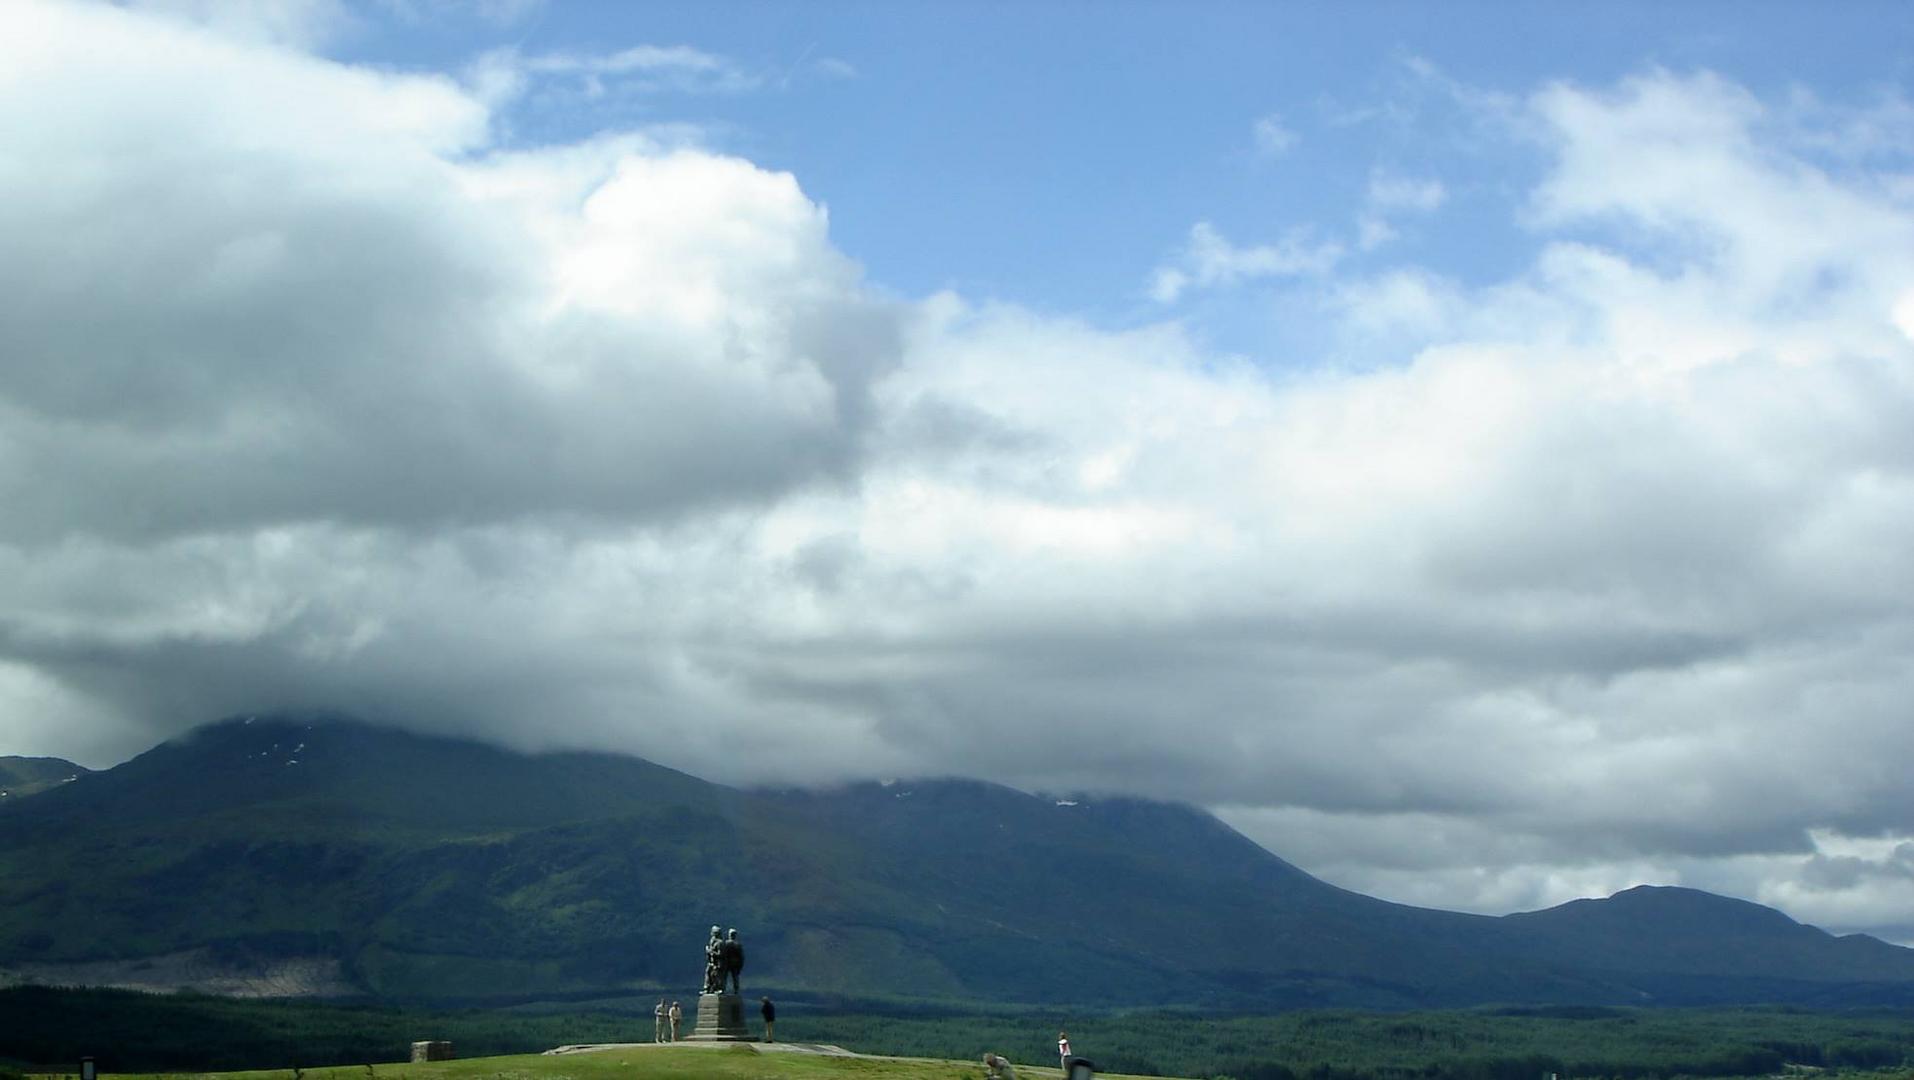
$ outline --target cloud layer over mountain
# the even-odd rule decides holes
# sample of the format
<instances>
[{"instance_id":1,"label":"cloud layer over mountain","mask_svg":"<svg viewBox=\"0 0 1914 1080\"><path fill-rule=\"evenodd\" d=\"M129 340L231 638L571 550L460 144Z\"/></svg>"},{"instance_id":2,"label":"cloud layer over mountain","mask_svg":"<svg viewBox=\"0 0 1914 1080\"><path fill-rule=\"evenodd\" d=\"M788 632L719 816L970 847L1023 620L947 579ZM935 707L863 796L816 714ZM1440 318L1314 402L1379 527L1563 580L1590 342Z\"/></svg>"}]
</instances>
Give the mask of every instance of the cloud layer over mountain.
<instances>
[{"instance_id":1,"label":"cloud layer over mountain","mask_svg":"<svg viewBox=\"0 0 1914 1080\"><path fill-rule=\"evenodd\" d=\"M1914 196L1905 103L1864 110L1764 98L1710 74L1650 71L1611 86L1552 85L1464 102L1484 132L1542 155L1543 177L1505 209L1536 241L1529 265L1486 284L1407 262L1379 274L1336 268L1355 236L1239 246L1205 223L1159 299L1301 273L1321 319L1373 362L1221 354L1177 318L1121 330L950 294L900 299L867 282L797 178L707 148L630 132L531 148L501 142L496 97L448 78L356 68L193 24L104 7L23 4L0 48L0 641L0 752L62 753L98 766L216 715L282 706L332 708L525 746L612 747L725 781L803 782L916 773L973 774L1028 788L1124 790L1214 805L1257 840L1339 883L1417 902L1507 911L1651 880L1731 890L1820 923L1914 936L1914 805L1900 766L1914 750ZM1394 210L1438 211L1445 186L1395 178Z\"/></svg>"}]
</instances>

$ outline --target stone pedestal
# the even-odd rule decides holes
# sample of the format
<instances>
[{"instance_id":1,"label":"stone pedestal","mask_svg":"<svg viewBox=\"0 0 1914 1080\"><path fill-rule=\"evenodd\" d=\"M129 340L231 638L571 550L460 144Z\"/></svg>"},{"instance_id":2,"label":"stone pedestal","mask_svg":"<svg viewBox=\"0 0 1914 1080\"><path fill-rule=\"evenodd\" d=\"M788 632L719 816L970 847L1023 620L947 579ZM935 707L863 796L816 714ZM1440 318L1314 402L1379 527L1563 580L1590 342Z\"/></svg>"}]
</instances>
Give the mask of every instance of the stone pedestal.
<instances>
[{"instance_id":1,"label":"stone pedestal","mask_svg":"<svg viewBox=\"0 0 1914 1080\"><path fill-rule=\"evenodd\" d=\"M416 1041L411 1044L411 1063L420 1063L455 1059L453 1045L450 1041L435 1040L431 1041Z\"/></svg>"},{"instance_id":2,"label":"stone pedestal","mask_svg":"<svg viewBox=\"0 0 1914 1080\"><path fill-rule=\"evenodd\" d=\"M698 999L696 1023L693 1032L686 1037L686 1041L747 1042L755 1040L745 1026L743 997L738 994L704 993Z\"/></svg>"}]
</instances>

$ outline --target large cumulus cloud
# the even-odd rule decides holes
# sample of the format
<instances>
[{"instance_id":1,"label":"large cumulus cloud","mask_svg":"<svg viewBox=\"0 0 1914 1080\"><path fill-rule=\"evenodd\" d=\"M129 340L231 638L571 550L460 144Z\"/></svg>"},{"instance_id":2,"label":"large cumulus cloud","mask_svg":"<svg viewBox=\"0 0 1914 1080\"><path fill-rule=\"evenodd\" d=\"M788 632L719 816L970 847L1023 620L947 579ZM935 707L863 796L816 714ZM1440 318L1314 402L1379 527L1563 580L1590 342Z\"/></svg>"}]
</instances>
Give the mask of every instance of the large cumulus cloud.
<instances>
[{"instance_id":1,"label":"large cumulus cloud","mask_svg":"<svg viewBox=\"0 0 1914 1080\"><path fill-rule=\"evenodd\" d=\"M540 633L508 609L448 610L531 587L560 605L576 582L543 577L605 537L637 538L809 486L849 483L864 453L871 380L897 362L901 312L861 288L856 267L827 244L825 215L790 178L733 158L620 137L542 151L491 151L487 109L447 80L367 72L105 8L25 5L9 38L3 119L15 136L0 226L12 240L0 262L0 310L9 362L0 370L0 540L15 571L0 634L24 684L35 674L165 729L246 701L382 700L381 670L415 686L463 679L409 670L462 632L451 621L521 620L467 633L506 639ZM549 638L524 650L573 651Z\"/></svg>"},{"instance_id":2,"label":"large cumulus cloud","mask_svg":"<svg viewBox=\"0 0 1914 1080\"><path fill-rule=\"evenodd\" d=\"M827 247L824 218L790 179L733 159L614 143L548 154L482 156L486 112L440 81L385 77L223 43L102 12L29 12L18 46L30 60L10 67L7 126L21 139L2 225L15 238L0 280L11 355L0 382L8 410L1 489L9 539L36 540L77 532L129 541L308 522L406 529L481 524L553 512L646 521L732 500L754 500L847 468L856 456L867 382L895 352L894 318L858 293L854 268Z\"/></svg>"},{"instance_id":3,"label":"large cumulus cloud","mask_svg":"<svg viewBox=\"0 0 1914 1080\"><path fill-rule=\"evenodd\" d=\"M101 763L216 714L277 706L331 707L524 745L617 747L724 780L785 782L918 772L977 774L1032 788L1125 790L1201 801L1304 866L1405 899L1502 911L1656 879L1716 886L1840 926L1884 926L1906 886L1908 653L1914 627L1914 213L1904 169L1857 113L1758 100L1719 77L1653 72L1604 89L1553 84L1485 105L1484 125L1545 154L1546 174L1506 215L1531 231L1534 259L1507 280L1468 284L1434 266L1355 264L1304 281L1325 323L1378 349L1368 364L1218 355L1175 320L1123 332L951 296L895 301L866 286L795 179L710 151L617 134L535 150L499 147L497 103L444 79L367 71L115 9L32 5L0 48L0 235L0 751L68 752ZM1269 276L1235 275L1205 286L1258 288Z\"/></svg>"}]
</instances>

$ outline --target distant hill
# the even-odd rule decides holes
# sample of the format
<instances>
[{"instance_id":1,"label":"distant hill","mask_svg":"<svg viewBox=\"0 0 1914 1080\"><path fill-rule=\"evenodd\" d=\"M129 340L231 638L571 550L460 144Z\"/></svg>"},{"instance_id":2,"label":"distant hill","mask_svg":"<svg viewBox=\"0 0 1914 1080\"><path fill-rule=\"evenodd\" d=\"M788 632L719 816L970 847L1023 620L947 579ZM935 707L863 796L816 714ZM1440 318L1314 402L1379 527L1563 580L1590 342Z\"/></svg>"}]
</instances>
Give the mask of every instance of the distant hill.
<instances>
[{"instance_id":1,"label":"distant hill","mask_svg":"<svg viewBox=\"0 0 1914 1080\"><path fill-rule=\"evenodd\" d=\"M644 987L695 991L705 930L714 922L743 929L749 985L874 998L1271 1008L1310 1005L1409 1007L1486 1003L1900 1002L1914 999L1914 952L1860 936L1837 938L1756 905L1683 889L1644 889L1500 919L1407 907L1355 894L1314 879L1194 808L1130 799L1051 800L976 781L933 780L810 791L737 791L630 757L601 754L530 755L348 722L277 718L223 722L22 801L0 817L0 978L298 995L364 993L411 1000L499 1000Z\"/></svg>"},{"instance_id":2,"label":"distant hill","mask_svg":"<svg viewBox=\"0 0 1914 1080\"><path fill-rule=\"evenodd\" d=\"M39 757L0 756L0 811L10 802L32 795L73 779L90 771L74 763L60 758Z\"/></svg>"}]
</instances>

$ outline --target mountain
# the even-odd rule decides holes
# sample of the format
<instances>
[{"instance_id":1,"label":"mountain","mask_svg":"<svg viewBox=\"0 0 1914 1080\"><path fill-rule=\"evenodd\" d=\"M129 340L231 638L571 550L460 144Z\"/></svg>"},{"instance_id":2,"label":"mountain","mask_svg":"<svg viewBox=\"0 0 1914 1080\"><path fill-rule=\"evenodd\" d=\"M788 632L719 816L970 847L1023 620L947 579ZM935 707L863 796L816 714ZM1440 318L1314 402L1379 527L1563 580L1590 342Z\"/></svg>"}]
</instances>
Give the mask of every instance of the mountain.
<instances>
[{"instance_id":1,"label":"mountain","mask_svg":"<svg viewBox=\"0 0 1914 1080\"><path fill-rule=\"evenodd\" d=\"M1499 919L1390 904L1321 883L1194 808L1123 798L1054 800L974 781L930 780L807 791L743 791L714 784L631 757L576 753L533 755L343 721L273 718L222 721L103 772L82 774L0 813L0 979L207 989L238 993L492 1000L657 987L693 992L710 924L742 928L751 986L871 998L1270 1008L1310 1005L1401 1007L1497 1002L1914 1001L1914 952L1860 936L1838 938L1753 904L1683 889L1644 889Z\"/></svg>"},{"instance_id":2,"label":"mountain","mask_svg":"<svg viewBox=\"0 0 1914 1080\"><path fill-rule=\"evenodd\" d=\"M42 757L0 756L0 811L10 803L74 779L90 771L72 762L57 758Z\"/></svg>"}]
</instances>

